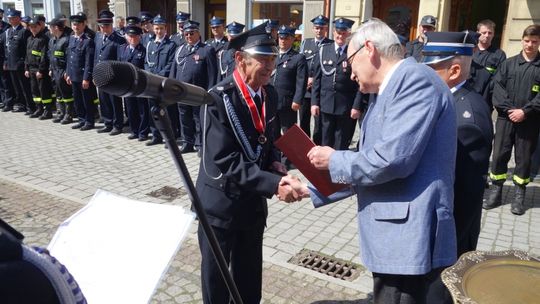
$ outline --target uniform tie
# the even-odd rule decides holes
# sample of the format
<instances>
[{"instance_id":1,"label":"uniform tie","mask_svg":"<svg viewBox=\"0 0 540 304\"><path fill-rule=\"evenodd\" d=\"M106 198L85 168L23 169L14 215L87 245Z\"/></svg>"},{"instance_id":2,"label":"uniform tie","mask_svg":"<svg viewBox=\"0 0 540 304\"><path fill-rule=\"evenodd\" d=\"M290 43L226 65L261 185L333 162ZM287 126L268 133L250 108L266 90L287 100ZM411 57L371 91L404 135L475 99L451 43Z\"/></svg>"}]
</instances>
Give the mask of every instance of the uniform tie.
<instances>
[{"instance_id":1,"label":"uniform tie","mask_svg":"<svg viewBox=\"0 0 540 304\"><path fill-rule=\"evenodd\" d=\"M341 47L338 47L336 51L336 55L338 59L341 55L341 49L342 51Z\"/></svg>"},{"instance_id":2,"label":"uniform tie","mask_svg":"<svg viewBox=\"0 0 540 304\"><path fill-rule=\"evenodd\" d=\"M104 44L107 39L109 37L106 35L104 35L103 38L103 42Z\"/></svg>"},{"instance_id":3,"label":"uniform tie","mask_svg":"<svg viewBox=\"0 0 540 304\"><path fill-rule=\"evenodd\" d=\"M260 94L255 94L255 97L254 95L253 99L256 105L259 112L260 113L262 108L262 104L261 99L259 95Z\"/></svg>"}]
</instances>

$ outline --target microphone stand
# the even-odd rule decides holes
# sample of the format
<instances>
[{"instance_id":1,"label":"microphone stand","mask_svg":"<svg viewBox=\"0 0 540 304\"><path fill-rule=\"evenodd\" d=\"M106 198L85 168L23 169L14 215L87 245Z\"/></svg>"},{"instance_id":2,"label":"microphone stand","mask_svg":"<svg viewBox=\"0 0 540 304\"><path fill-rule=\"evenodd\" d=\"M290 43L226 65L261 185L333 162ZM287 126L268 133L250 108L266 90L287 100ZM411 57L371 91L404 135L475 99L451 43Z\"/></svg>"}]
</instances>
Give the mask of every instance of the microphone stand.
<instances>
[{"instance_id":1,"label":"microphone stand","mask_svg":"<svg viewBox=\"0 0 540 304\"><path fill-rule=\"evenodd\" d=\"M195 209L204 233L209 243L216 262L234 303L239 304L243 303L236 285L229 270L225 259L223 253L220 248L213 230L209 223L205 212L202 206L201 202L181 154L173 133L170 120L165 109L167 107L154 99L155 104L151 108L151 114L157 129L159 130L170 153L185 187L187 188L189 197Z\"/></svg>"}]
</instances>

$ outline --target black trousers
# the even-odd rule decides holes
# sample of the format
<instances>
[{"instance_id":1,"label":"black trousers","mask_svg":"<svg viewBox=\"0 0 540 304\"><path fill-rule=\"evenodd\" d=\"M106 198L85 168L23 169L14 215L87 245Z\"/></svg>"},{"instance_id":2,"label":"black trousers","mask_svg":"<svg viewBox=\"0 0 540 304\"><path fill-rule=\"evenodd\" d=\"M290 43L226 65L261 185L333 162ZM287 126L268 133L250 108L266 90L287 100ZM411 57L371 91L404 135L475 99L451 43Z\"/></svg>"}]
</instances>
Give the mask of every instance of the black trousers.
<instances>
[{"instance_id":1,"label":"black trousers","mask_svg":"<svg viewBox=\"0 0 540 304\"><path fill-rule=\"evenodd\" d=\"M257 225L244 230L224 229L213 227L218 242L227 262L242 299L244 303L260 303L262 295L261 291L262 287L262 246L263 242L264 220L257 224ZM201 271L202 293L204 304L219 304L217 303L229 304L230 300L229 292L219 270L218 266L215 260L202 228L199 223L198 234L199 244L202 256Z\"/></svg>"},{"instance_id":2,"label":"black trousers","mask_svg":"<svg viewBox=\"0 0 540 304\"><path fill-rule=\"evenodd\" d=\"M128 114L129 120L129 124L132 134L136 135L140 138L141 137L146 137L150 130L150 126L149 119L150 119L148 103L145 98L131 97L126 97L125 102Z\"/></svg>"},{"instance_id":3,"label":"black trousers","mask_svg":"<svg viewBox=\"0 0 540 304\"><path fill-rule=\"evenodd\" d=\"M48 73L43 73L41 78L37 79L36 72L31 72L30 77L31 89L34 103L38 104L39 103L48 104L52 104L52 85L51 80Z\"/></svg>"},{"instance_id":4,"label":"black trousers","mask_svg":"<svg viewBox=\"0 0 540 304\"><path fill-rule=\"evenodd\" d=\"M0 66L0 94L1 100L4 104L6 106L9 108L13 107L14 100L13 97L13 90L10 77L8 72L4 70L2 66Z\"/></svg>"},{"instance_id":5,"label":"black trousers","mask_svg":"<svg viewBox=\"0 0 540 304\"><path fill-rule=\"evenodd\" d=\"M278 121L280 126L281 132L286 132L293 124L297 123L298 119L297 112L292 110L291 108L281 108L283 109L279 109L277 113L277 117L276 117Z\"/></svg>"},{"instance_id":6,"label":"black trousers","mask_svg":"<svg viewBox=\"0 0 540 304\"><path fill-rule=\"evenodd\" d=\"M373 273L374 289L373 287L374 303L377 304L452 304L453 302L449 292L442 282L440 275L444 268L437 268L424 275L400 275Z\"/></svg>"},{"instance_id":7,"label":"black trousers","mask_svg":"<svg viewBox=\"0 0 540 304\"><path fill-rule=\"evenodd\" d=\"M200 118L200 106L191 106L179 104L178 107L179 111L179 115L181 130L181 139L184 144L188 144L196 146L201 146L202 138Z\"/></svg>"},{"instance_id":8,"label":"black trousers","mask_svg":"<svg viewBox=\"0 0 540 304\"><path fill-rule=\"evenodd\" d=\"M60 102L69 103L74 101L73 94L73 92L70 86L68 85L63 76L64 71L60 70L58 71L53 71L54 85L55 83L54 90L55 88L56 98L58 102Z\"/></svg>"},{"instance_id":9,"label":"black trousers","mask_svg":"<svg viewBox=\"0 0 540 304\"><path fill-rule=\"evenodd\" d=\"M124 122L124 113L122 101L120 97L109 94L99 90L99 96L101 112L101 115L104 121L105 127L113 127L122 130Z\"/></svg>"},{"instance_id":10,"label":"black trousers","mask_svg":"<svg viewBox=\"0 0 540 304\"><path fill-rule=\"evenodd\" d=\"M75 101L75 105L77 114L79 120L79 124L83 124L87 125L94 126L95 122L95 106L94 102L96 98L96 90L95 86L91 82L88 89L82 89L82 82L72 82L73 97Z\"/></svg>"},{"instance_id":11,"label":"black trousers","mask_svg":"<svg viewBox=\"0 0 540 304\"><path fill-rule=\"evenodd\" d=\"M15 99L13 104L18 103L26 107L27 111L35 111L36 106L32 99L30 79L24 76L24 71L20 70L16 70L14 71L8 71L13 89Z\"/></svg>"},{"instance_id":12,"label":"black trousers","mask_svg":"<svg viewBox=\"0 0 540 304\"><path fill-rule=\"evenodd\" d=\"M301 106L299 112L300 122L300 126L303 131L310 137L311 137L311 98L304 98Z\"/></svg>"},{"instance_id":13,"label":"black trousers","mask_svg":"<svg viewBox=\"0 0 540 304\"><path fill-rule=\"evenodd\" d=\"M505 182L508 168L508 163L512 153L512 148L514 148L514 156L516 164L513 175L513 180L516 185L524 186L529 183L532 155L537 145L540 125L538 117L531 117L520 123L514 123L507 119L498 117L496 123L496 131L494 139L491 174L491 179L495 182Z\"/></svg>"},{"instance_id":14,"label":"black trousers","mask_svg":"<svg viewBox=\"0 0 540 304\"><path fill-rule=\"evenodd\" d=\"M337 150L346 150L348 149L352 139L355 123L356 121L350 118L350 114L348 112L341 115L337 115L326 113L321 112L322 130L322 146L329 146Z\"/></svg>"}]
</instances>

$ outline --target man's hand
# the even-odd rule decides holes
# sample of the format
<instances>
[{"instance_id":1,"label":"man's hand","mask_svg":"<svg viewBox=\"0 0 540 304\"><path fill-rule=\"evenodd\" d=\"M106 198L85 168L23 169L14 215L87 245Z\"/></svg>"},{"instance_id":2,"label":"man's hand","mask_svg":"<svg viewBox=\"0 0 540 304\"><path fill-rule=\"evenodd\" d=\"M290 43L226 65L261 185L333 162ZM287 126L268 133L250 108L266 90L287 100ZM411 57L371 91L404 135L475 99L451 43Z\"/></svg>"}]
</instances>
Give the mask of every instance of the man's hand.
<instances>
[{"instance_id":1,"label":"man's hand","mask_svg":"<svg viewBox=\"0 0 540 304\"><path fill-rule=\"evenodd\" d=\"M291 186L295 193L299 196L299 200L302 198L309 197L309 189L308 189L306 184L301 181L297 176L292 175L288 175L283 177L280 183L285 183Z\"/></svg>"},{"instance_id":2,"label":"man's hand","mask_svg":"<svg viewBox=\"0 0 540 304\"><path fill-rule=\"evenodd\" d=\"M30 78L30 72L29 71L25 71L24 74L24 75L26 78Z\"/></svg>"},{"instance_id":3,"label":"man's hand","mask_svg":"<svg viewBox=\"0 0 540 304\"><path fill-rule=\"evenodd\" d=\"M329 167L329 162L331 155L335 150L333 148L325 146L317 146L315 147L314 147L309 151L307 155L312 165L313 165L318 169L322 170L330 168Z\"/></svg>"},{"instance_id":4,"label":"man's hand","mask_svg":"<svg viewBox=\"0 0 540 304\"><path fill-rule=\"evenodd\" d=\"M67 84L71 86L72 84L72 82L69 76L66 75L64 76Z\"/></svg>"},{"instance_id":5,"label":"man's hand","mask_svg":"<svg viewBox=\"0 0 540 304\"><path fill-rule=\"evenodd\" d=\"M301 105L299 103L293 102L292 101L291 108L294 111L298 111L300 109Z\"/></svg>"},{"instance_id":6,"label":"man's hand","mask_svg":"<svg viewBox=\"0 0 540 304\"><path fill-rule=\"evenodd\" d=\"M49 70L49 76L52 77L53 75L53 74L52 70Z\"/></svg>"},{"instance_id":7,"label":"man's hand","mask_svg":"<svg viewBox=\"0 0 540 304\"><path fill-rule=\"evenodd\" d=\"M298 195L293 191L292 187L284 182L283 181L283 177L281 182L280 180L276 194L279 200L289 203L293 202L298 200Z\"/></svg>"},{"instance_id":8,"label":"man's hand","mask_svg":"<svg viewBox=\"0 0 540 304\"><path fill-rule=\"evenodd\" d=\"M38 71L37 73L36 71L36 77L37 79L41 79L43 76L43 74Z\"/></svg>"},{"instance_id":9,"label":"man's hand","mask_svg":"<svg viewBox=\"0 0 540 304\"><path fill-rule=\"evenodd\" d=\"M521 109L512 109L508 111L508 114L509 118L512 122L517 123L521 122L525 120L525 114L523 110Z\"/></svg>"},{"instance_id":10,"label":"man's hand","mask_svg":"<svg viewBox=\"0 0 540 304\"><path fill-rule=\"evenodd\" d=\"M351 113L350 115L351 119L355 119L355 120L359 119L362 113L361 111L353 108L352 110L351 108Z\"/></svg>"},{"instance_id":11,"label":"man's hand","mask_svg":"<svg viewBox=\"0 0 540 304\"><path fill-rule=\"evenodd\" d=\"M83 80L82 83L82 88L84 89L88 89L90 84L91 83L87 80Z\"/></svg>"},{"instance_id":12,"label":"man's hand","mask_svg":"<svg viewBox=\"0 0 540 304\"><path fill-rule=\"evenodd\" d=\"M287 170L286 166L278 161L274 161L271 165L271 170L272 170L279 173L283 175L287 175Z\"/></svg>"},{"instance_id":13,"label":"man's hand","mask_svg":"<svg viewBox=\"0 0 540 304\"><path fill-rule=\"evenodd\" d=\"M319 106L314 105L312 106L311 107L311 114L314 118L315 117L319 116L320 112L320 110Z\"/></svg>"},{"instance_id":14,"label":"man's hand","mask_svg":"<svg viewBox=\"0 0 540 304\"><path fill-rule=\"evenodd\" d=\"M309 77L307 81L307 89L310 89L312 87L313 83L313 77Z\"/></svg>"}]
</instances>

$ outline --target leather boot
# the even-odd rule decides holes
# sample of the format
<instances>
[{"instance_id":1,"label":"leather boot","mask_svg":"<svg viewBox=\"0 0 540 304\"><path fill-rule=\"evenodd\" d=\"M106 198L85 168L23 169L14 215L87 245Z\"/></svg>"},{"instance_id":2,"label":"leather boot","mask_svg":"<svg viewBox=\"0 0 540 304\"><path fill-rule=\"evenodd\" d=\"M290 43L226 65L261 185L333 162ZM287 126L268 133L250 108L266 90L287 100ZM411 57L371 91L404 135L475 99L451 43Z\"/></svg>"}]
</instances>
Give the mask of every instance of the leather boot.
<instances>
[{"instance_id":1,"label":"leather boot","mask_svg":"<svg viewBox=\"0 0 540 304\"><path fill-rule=\"evenodd\" d=\"M61 124L69 124L73 122L73 114L74 112L72 103L65 103L65 114L61 122Z\"/></svg>"},{"instance_id":2,"label":"leather boot","mask_svg":"<svg viewBox=\"0 0 540 304\"><path fill-rule=\"evenodd\" d=\"M512 213L516 215L522 215L525 213L524 198L525 200L526 186L516 185L515 192L515 196L513 201L511 204L511 213Z\"/></svg>"},{"instance_id":3,"label":"leather boot","mask_svg":"<svg viewBox=\"0 0 540 304\"><path fill-rule=\"evenodd\" d=\"M495 208L501 205L502 203L502 197L503 183L495 183L492 185L492 189L487 200L484 202L482 207L487 210Z\"/></svg>"},{"instance_id":4,"label":"leather boot","mask_svg":"<svg viewBox=\"0 0 540 304\"><path fill-rule=\"evenodd\" d=\"M58 102L57 105L58 111L57 115L53 120L54 123L58 123L61 122L66 112L66 105L62 102Z\"/></svg>"},{"instance_id":5,"label":"leather boot","mask_svg":"<svg viewBox=\"0 0 540 304\"><path fill-rule=\"evenodd\" d=\"M28 117L32 118L36 118L40 117L43 113L43 104L39 103L36 106L37 108L35 112Z\"/></svg>"},{"instance_id":6,"label":"leather boot","mask_svg":"<svg viewBox=\"0 0 540 304\"><path fill-rule=\"evenodd\" d=\"M53 103L43 104L44 110L42 114L39 118L39 120L45 120L50 119L53 117L52 112L52 104Z\"/></svg>"}]
</instances>

